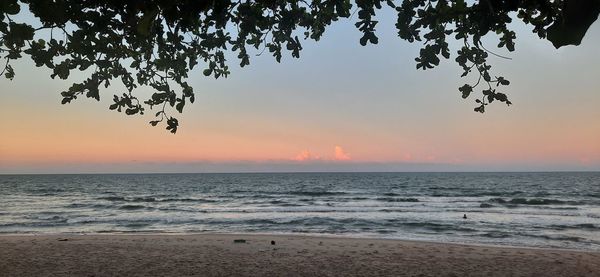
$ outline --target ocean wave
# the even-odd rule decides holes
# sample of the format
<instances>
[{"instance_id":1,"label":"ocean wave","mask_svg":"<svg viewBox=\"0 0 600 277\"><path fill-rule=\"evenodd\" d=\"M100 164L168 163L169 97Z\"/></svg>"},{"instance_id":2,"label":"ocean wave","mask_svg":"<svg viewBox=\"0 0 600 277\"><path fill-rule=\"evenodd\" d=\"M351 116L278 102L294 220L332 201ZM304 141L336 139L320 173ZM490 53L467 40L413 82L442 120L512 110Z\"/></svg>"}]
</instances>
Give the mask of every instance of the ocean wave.
<instances>
[{"instance_id":1,"label":"ocean wave","mask_svg":"<svg viewBox=\"0 0 600 277\"><path fill-rule=\"evenodd\" d=\"M115 206L113 205L108 205L96 203L72 203L65 206L63 207L71 209L84 208L104 209L108 209L115 208Z\"/></svg>"},{"instance_id":2,"label":"ocean wave","mask_svg":"<svg viewBox=\"0 0 600 277\"><path fill-rule=\"evenodd\" d=\"M35 196L53 196L61 194L64 194L66 191L64 189L56 188L41 188L39 189L34 189L29 191L30 195Z\"/></svg>"},{"instance_id":3,"label":"ocean wave","mask_svg":"<svg viewBox=\"0 0 600 277\"><path fill-rule=\"evenodd\" d=\"M559 225L557 224L548 226L551 228L559 230L572 229L594 230L600 230L600 225L593 224L589 223L581 223L583 224L567 225Z\"/></svg>"},{"instance_id":4,"label":"ocean wave","mask_svg":"<svg viewBox=\"0 0 600 277\"><path fill-rule=\"evenodd\" d=\"M267 219L206 219L204 220L198 220L194 223L201 223L213 225L262 225L275 225L282 224L282 223L275 220Z\"/></svg>"},{"instance_id":5,"label":"ocean wave","mask_svg":"<svg viewBox=\"0 0 600 277\"><path fill-rule=\"evenodd\" d=\"M482 197L489 196L510 197L525 193L522 191L493 191L491 192L487 190L477 191L440 191L434 190L434 192L428 195L435 197Z\"/></svg>"},{"instance_id":6,"label":"ocean wave","mask_svg":"<svg viewBox=\"0 0 600 277\"><path fill-rule=\"evenodd\" d=\"M99 230L94 232L94 233L103 234L128 234L145 233L149 231L147 230L138 230L118 229L107 229L105 230ZM152 233L162 234L171 233L170 231L164 230L151 230Z\"/></svg>"},{"instance_id":7,"label":"ocean wave","mask_svg":"<svg viewBox=\"0 0 600 277\"><path fill-rule=\"evenodd\" d=\"M382 197L380 198L376 198L375 200L387 202L421 202L416 198L400 198L386 197Z\"/></svg>"},{"instance_id":8,"label":"ocean wave","mask_svg":"<svg viewBox=\"0 0 600 277\"><path fill-rule=\"evenodd\" d=\"M302 218L278 222L278 224L289 225L312 226L320 226L327 227L337 225L367 226L376 227L374 226L380 225L375 221L362 219L352 218L347 218L341 219L329 217L310 217L308 218Z\"/></svg>"},{"instance_id":9,"label":"ocean wave","mask_svg":"<svg viewBox=\"0 0 600 277\"><path fill-rule=\"evenodd\" d=\"M351 197L349 198L341 198L339 199L346 200L368 200L371 198L367 197Z\"/></svg>"},{"instance_id":10,"label":"ocean wave","mask_svg":"<svg viewBox=\"0 0 600 277\"><path fill-rule=\"evenodd\" d=\"M584 223L585 224L579 224L573 225L577 228L586 229L600 229L600 225Z\"/></svg>"},{"instance_id":11,"label":"ocean wave","mask_svg":"<svg viewBox=\"0 0 600 277\"><path fill-rule=\"evenodd\" d=\"M530 199L524 198L512 198L509 203L515 204L534 205L553 205L566 204L567 202L565 201L553 199L537 198Z\"/></svg>"},{"instance_id":12,"label":"ocean wave","mask_svg":"<svg viewBox=\"0 0 600 277\"><path fill-rule=\"evenodd\" d=\"M521 194L524 192L522 191L517 191L505 192L499 191L501 192L483 192L479 195L474 195L477 196L512 196L516 195Z\"/></svg>"},{"instance_id":13,"label":"ocean wave","mask_svg":"<svg viewBox=\"0 0 600 277\"><path fill-rule=\"evenodd\" d=\"M67 208L80 208L89 207L90 205L91 204L75 203L71 203L71 204L64 206Z\"/></svg>"},{"instance_id":14,"label":"ocean wave","mask_svg":"<svg viewBox=\"0 0 600 277\"><path fill-rule=\"evenodd\" d=\"M152 207L148 207L143 205L123 205L119 207L118 208L118 209L123 210L132 210L149 209L153 209Z\"/></svg>"},{"instance_id":15,"label":"ocean wave","mask_svg":"<svg viewBox=\"0 0 600 277\"><path fill-rule=\"evenodd\" d=\"M153 225L153 222L128 222L128 223L117 225L119 226L129 228L142 228L147 227Z\"/></svg>"},{"instance_id":16,"label":"ocean wave","mask_svg":"<svg viewBox=\"0 0 600 277\"><path fill-rule=\"evenodd\" d=\"M254 190L231 190L226 192L228 197L237 198L268 198L279 197L283 195L286 195L293 194L293 192L283 191L274 191Z\"/></svg>"},{"instance_id":17,"label":"ocean wave","mask_svg":"<svg viewBox=\"0 0 600 277\"><path fill-rule=\"evenodd\" d=\"M99 197L98 200L104 200L116 202L151 202L196 202L209 203L218 202L217 200L200 198L168 198L146 197L131 197L111 196L106 197Z\"/></svg>"},{"instance_id":18,"label":"ocean wave","mask_svg":"<svg viewBox=\"0 0 600 277\"><path fill-rule=\"evenodd\" d=\"M211 203L220 202L217 200L209 199L199 198L167 198L163 199L159 199L158 202L194 202L207 203Z\"/></svg>"},{"instance_id":19,"label":"ocean wave","mask_svg":"<svg viewBox=\"0 0 600 277\"><path fill-rule=\"evenodd\" d=\"M283 204L279 204L278 206L285 207L302 207L306 205L303 205L291 203L281 203Z\"/></svg>"},{"instance_id":20,"label":"ocean wave","mask_svg":"<svg viewBox=\"0 0 600 277\"><path fill-rule=\"evenodd\" d=\"M468 227L458 224L446 224L442 223L424 222L403 222L399 221L387 226L401 227L405 227L422 229L429 230L437 232L447 232L451 231L468 232L476 232L479 230L472 228Z\"/></svg>"},{"instance_id":21,"label":"ocean wave","mask_svg":"<svg viewBox=\"0 0 600 277\"><path fill-rule=\"evenodd\" d=\"M581 242L587 240L584 238L575 236L557 235L551 235L543 234L539 235L531 234L527 234L521 233L520 235L524 236L529 237L539 238L547 240L567 241L574 242Z\"/></svg>"},{"instance_id":22,"label":"ocean wave","mask_svg":"<svg viewBox=\"0 0 600 277\"><path fill-rule=\"evenodd\" d=\"M270 201L267 203L272 204L277 205L287 203L287 202L280 200L274 200Z\"/></svg>"},{"instance_id":23,"label":"ocean wave","mask_svg":"<svg viewBox=\"0 0 600 277\"><path fill-rule=\"evenodd\" d=\"M161 207L159 208L156 209L160 211L165 211L182 212L201 213L207 213L207 211L205 210L201 210L192 208L188 208L172 207Z\"/></svg>"},{"instance_id":24,"label":"ocean wave","mask_svg":"<svg viewBox=\"0 0 600 277\"><path fill-rule=\"evenodd\" d=\"M343 195L347 194L346 192L332 191L293 191L288 193L292 195L309 196L315 197L322 196L328 196Z\"/></svg>"},{"instance_id":25,"label":"ocean wave","mask_svg":"<svg viewBox=\"0 0 600 277\"><path fill-rule=\"evenodd\" d=\"M261 213L290 214L321 213L362 213L366 211L359 209L338 209L340 208L324 209L317 208L311 209L304 209L300 210L296 209L251 209L222 209L202 210L202 212L207 213ZM280 207L285 207L284 205Z\"/></svg>"},{"instance_id":26,"label":"ocean wave","mask_svg":"<svg viewBox=\"0 0 600 277\"><path fill-rule=\"evenodd\" d=\"M531 199L523 198L514 198L510 200L506 200L503 198L492 198L487 201L489 202L503 204L529 205L582 205L583 203L579 201L566 201L554 199L540 198L529 198Z\"/></svg>"},{"instance_id":27,"label":"ocean wave","mask_svg":"<svg viewBox=\"0 0 600 277\"><path fill-rule=\"evenodd\" d=\"M147 225L162 224L166 225L181 224L193 224L201 222L197 219L183 218L169 219L171 218L156 218L152 217L142 218L129 219L121 218L113 219L115 218L99 217L80 217L80 218L69 219L69 224L76 225L91 225L95 224L108 225L122 226L133 225L131 226L140 225Z\"/></svg>"},{"instance_id":28,"label":"ocean wave","mask_svg":"<svg viewBox=\"0 0 600 277\"><path fill-rule=\"evenodd\" d=\"M552 207L544 207L544 209L557 210L579 210L579 208L578 207L566 206L556 206Z\"/></svg>"},{"instance_id":29,"label":"ocean wave","mask_svg":"<svg viewBox=\"0 0 600 277\"><path fill-rule=\"evenodd\" d=\"M109 196L105 197L101 197L97 198L99 200L116 201L127 201L125 197L115 196Z\"/></svg>"},{"instance_id":30,"label":"ocean wave","mask_svg":"<svg viewBox=\"0 0 600 277\"><path fill-rule=\"evenodd\" d=\"M126 199L126 201L133 202L155 202L158 200L154 197L134 197L130 199Z\"/></svg>"},{"instance_id":31,"label":"ocean wave","mask_svg":"<svg viewBox=\"0 0 600 277\"><path fill-rule=\"evenodd\" d=\"M262 218L240 219L209 219L196 221L196 223L203 223L213 225L225 225L229 226L236 225L244 225L248 226L257 225L272 229L273 228L279 229L281 228L286 229L290 228L294 229L299 228L316 227L329 228L332 230L340 230L349 226L356 228L364 227L375 228L378 226L382 226L382 223L370 220L351 218L342 219L330 217L303 217L305 218L287 219L270 219Z\"/></svg>"},{"instance_id":32,"label":"ocean wave","mask_svg":"<svg viewBox=\"0 0 600 277\"><path fill-rule=\"evenodd\" d=\"M512 235L510 233L498 231L491 231L493 232L488 232L480 234L479 236L483 237L492 238L505 238L512 237Z\"/></svg>"},{"instance_id":33,"label":"ocean wave","mask_svg":"<svg viewBox=\"0 0 600 277\"><path fill-rule=\"evenodd\" d=\"M63 220L59 221L41 221L19 222L15 222L0 224L0 229L5 228L39 228L50 227L65 226L69 225L67 221L61 221Z\"/></svg>"},{"instance_id":34,"label":"ocean wave","mask_svg":"<svg viewBox=\"0 0 600 277\"><path fill-rule=\"evenodd\" d=\"M40 220L52 222L57 223L62 223L67 222L68 219L60 215L46 216L45 216L42 214L38 214L36 215L30 215L25 217L25 218L33 220Z\"/></svg>"},{"instance_id":35,"label":"ocean wave","mask_svg":"<svg viewBox=\"0 0 600 277\"><path fill-rule=\"evenodd\" d=\"M298 207L307 206L307 203L301 202L303 203L296 203L282 200L278 199L273 200L263 199L262 201L258 200L241 202L241 206L252 205L250 206L269 207Z\"/></svg>"}]
</instances>

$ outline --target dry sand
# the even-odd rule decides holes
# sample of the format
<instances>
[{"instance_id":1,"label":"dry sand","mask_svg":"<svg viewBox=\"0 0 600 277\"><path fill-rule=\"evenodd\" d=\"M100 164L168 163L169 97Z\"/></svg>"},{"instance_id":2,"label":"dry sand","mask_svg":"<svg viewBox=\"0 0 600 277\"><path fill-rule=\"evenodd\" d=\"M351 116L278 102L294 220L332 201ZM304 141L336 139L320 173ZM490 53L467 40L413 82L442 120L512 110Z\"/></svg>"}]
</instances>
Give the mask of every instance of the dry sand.
<instances>
[{"instance_id":1,"label":"dry sand","mask_svg":"<svg viewBox=\"0 0 600 277\"><path fill-rule=\"evenodd\" d=\"M600 276L600 252L591 252L545 249L513 248L390 240L339 238L277 235L230 235L201 234L197 235L65 235L21 236L0 236L0 276L239 276L472 276ZM234 243L234 239L245 239L246 243ZM272 239L277 244L271 245Z\"/></svg>"}]
</instances>

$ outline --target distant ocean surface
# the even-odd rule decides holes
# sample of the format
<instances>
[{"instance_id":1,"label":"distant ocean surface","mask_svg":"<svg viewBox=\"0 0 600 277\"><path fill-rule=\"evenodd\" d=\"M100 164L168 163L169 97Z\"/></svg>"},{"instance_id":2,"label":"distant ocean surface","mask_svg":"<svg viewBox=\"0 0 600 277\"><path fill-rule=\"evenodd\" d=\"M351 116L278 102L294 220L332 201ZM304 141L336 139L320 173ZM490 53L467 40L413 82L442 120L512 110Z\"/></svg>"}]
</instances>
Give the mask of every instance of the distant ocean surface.
<instances>
[{"instance_id":1,"label":"distant ocean surface","mask_svg":"<svg viewBox=\"0 0 600 277\"><path fill-rule=\"evenodd\" d=\"M147 232L155 233L219 232L224 233L293 233L421 240L444 242L473 243L600 250L600 172L580 172L576 173L312 173L208 174L135 174L113 175L0 175L0 234L95 233Z\"/></svg>"}]
</instances>

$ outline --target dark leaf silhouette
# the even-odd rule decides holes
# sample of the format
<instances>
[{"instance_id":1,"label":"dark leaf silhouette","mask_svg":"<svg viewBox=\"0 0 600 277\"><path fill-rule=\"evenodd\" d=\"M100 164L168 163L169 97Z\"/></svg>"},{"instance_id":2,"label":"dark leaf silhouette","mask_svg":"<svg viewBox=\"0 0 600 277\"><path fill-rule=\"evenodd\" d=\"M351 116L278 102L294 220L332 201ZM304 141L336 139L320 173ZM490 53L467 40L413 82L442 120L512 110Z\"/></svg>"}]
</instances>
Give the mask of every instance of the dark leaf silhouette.
<instances>
[{"instance_id":1,"label":"dark leaf silhouette","mask_svg":"<svg viewBox=\"0 0 600 277\"><path fill-rule=\"evenodd\" d=\"M332 23L343 18L349 18L361 34L358 41L361 45L378 44L376 15L383 8L393 9L397 16L395 26L401 39L423 45L416 60L416 68L426 70L434 68L455 53L454 59L463 70L462 78L475 74L473 82L459 87L463 98L469 98L477 88L481 93L475 111L484 113L486 105L495 100L511 105L506 95L492 89L511 83L502 76L493 77L488 59L490 53L483 44L483 36L496 36L499 48L510 52L515 50L516 33L509 28L509 24L516 18L533 27L533 33L552 42L555 47L580 43L590 25L597 19L600 9L600 0L565 0L561 1L539 0L517 1L491 0L465 1L431 0L354 0L263 1L199 0L147 1L1 0L0 5L0 58L4 60L0 73L10 80L16 76L10 61L29 56L38 67L46 67L52 71L51 78L69 79L73 70L83 71L87 76L84 80L74 81L68 90L61 92L63 105L83 96L99 100L101 96L101 86L106 88L118 80L127 88L120 97L115 95L109 108L130 115L143 114L145 108L159 109L150 125L166 122L167 130L176 133L179 123L169 113L173 108L181 114L187 102L194 103L194 89L185 82L191 71L200 65L204 76L227 77L230 73L225 56L226 51L234 52L241 67L249 66L251 55L269 52L279 63L288 52L294 58L300 58L303 40L312 39L318 41ZM148 99L140 101L134 93L135 89L144 86L152 87L155 91ZM26 8L40 23L18 22ZM459 49L451 49L447 40L459 41Z\"/></svg>"}]
</instances>

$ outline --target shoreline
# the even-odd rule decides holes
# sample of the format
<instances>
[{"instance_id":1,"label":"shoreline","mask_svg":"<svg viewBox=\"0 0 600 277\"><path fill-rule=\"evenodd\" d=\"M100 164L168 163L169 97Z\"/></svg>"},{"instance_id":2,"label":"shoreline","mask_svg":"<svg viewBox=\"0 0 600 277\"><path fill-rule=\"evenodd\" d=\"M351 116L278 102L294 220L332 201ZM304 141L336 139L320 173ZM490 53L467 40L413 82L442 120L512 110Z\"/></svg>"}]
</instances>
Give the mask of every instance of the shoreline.
<instances>
[{"instance_id":1,"label":"shoreline","mask_svg":"<svg viewBox=\"0 0 600 277\"><path fill-rule=\"evenodd\" d=\"M485 243L424 240L417 239L376 237L333 234L305 233L271 233L249 232L147 232L143 231L139 232L134 231L130 232L125 231L123 232L112 232L90 233L79 232L53 233L0 233L0 241L5 237L53 237L104 236L177 236L185 237L186 236L245 236L268 237L298 237L310 239L330 238L337 239L360 240L370 240L393 241L412 243L418 243L465 246L501 248L508 248L536 250L549 250L594 253L600 253L600 250L571 248L557 247L543 247L520 245Z\"/></svg>"},{"instance_id":2,"label":"shoreline","mask_svg":"<svg viewBox=\"0 0 600 277\"><path fill-rule=\"evenodd\" d=\"M252 234L245 233L233 234L212 233L190 234L117 234L4 234L0 236L0 275L5 276L220 276L424 276L597 276L600 271L600 252L570 249L514 247L510 246L462 244L379 238L356 238L306 235ZM236 244L238 238L246 241Z\"/></svg>"}]
</instances>

